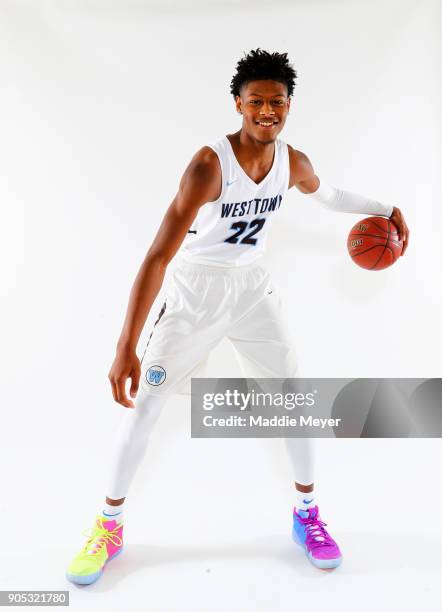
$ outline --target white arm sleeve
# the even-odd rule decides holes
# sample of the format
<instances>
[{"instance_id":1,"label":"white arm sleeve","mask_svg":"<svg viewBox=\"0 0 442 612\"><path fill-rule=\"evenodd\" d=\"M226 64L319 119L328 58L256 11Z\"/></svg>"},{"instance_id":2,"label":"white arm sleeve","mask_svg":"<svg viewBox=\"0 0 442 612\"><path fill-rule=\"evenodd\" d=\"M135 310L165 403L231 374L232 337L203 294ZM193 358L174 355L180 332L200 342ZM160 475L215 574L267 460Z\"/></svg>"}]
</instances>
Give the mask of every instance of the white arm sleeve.
<instances>
[{"instance_id":1,"label":"white arm sleeve","mask_svg":"<svg viewBox=\"0 0 442 612\"><path fill-rule=\"evenodd\" d=\"M372 215L378 215L390 217L393 211L393 206L382 203L354 193L335 188L325 183L321 182L319 188L314 192L305 195L321 204L325 208L339 212L344 212L365 214Z\"/></svg>"}]
</instances>

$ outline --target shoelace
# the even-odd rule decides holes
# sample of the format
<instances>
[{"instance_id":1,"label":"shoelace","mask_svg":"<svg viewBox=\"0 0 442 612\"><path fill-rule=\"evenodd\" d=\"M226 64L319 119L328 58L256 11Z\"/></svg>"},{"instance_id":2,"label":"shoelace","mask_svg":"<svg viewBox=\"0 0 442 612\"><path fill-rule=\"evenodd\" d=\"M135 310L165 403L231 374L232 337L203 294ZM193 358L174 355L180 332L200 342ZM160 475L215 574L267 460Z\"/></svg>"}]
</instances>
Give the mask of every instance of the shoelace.
<instances>
[{"instance_id":1,"label":"shoelace","mask_svg":"<svg viewBox=\"0 0 442 612\"><path fill-rule=\"evenodd\" d=\"M82 551L83 554L98 554L106 543L109 542L118 547L122 546L123 542L120 536L116 533L120 527L120 525L118 525L111 531L105 528L100 517L98 520L98 526L93 527L84 531L82 534L89 538Z\"/></svg>"},{"instance_id":2,"label":"shoelace","mask_svg":"<svg viewBox=\"0 0 442 612\"><path fill-rule=\"evenodd\" d=\"M325 546L330 546L334 545L334 541L325 529L326 523L320 520L318 516L314 517L308 517L304 518L298 515L297 516L297 520L303 524L307 533L306 542L307 548L313 549Z\"/></svg>"}]
</instances>

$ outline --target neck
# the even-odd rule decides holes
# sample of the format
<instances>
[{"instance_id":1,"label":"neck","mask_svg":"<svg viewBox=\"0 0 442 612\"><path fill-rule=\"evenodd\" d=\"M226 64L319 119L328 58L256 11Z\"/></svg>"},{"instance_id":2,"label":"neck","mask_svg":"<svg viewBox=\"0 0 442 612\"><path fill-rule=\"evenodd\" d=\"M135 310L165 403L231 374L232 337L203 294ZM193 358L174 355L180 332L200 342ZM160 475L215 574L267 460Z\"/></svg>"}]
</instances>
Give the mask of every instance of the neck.
<instances>
[{"instance_id":1,"label":"neck","mask_svg":"<svg viewBox=\"0 0 442 612\"><path fill-rule=\"evenodd\" d=\"M262 162L271 161L274 155L275 143L274 141L265 142L261 142L250 136L244 129L241 129L233 135L233 136L241 153L247 157L251 157L257 160L261 160Z\"/></svg>"}]
</instances>

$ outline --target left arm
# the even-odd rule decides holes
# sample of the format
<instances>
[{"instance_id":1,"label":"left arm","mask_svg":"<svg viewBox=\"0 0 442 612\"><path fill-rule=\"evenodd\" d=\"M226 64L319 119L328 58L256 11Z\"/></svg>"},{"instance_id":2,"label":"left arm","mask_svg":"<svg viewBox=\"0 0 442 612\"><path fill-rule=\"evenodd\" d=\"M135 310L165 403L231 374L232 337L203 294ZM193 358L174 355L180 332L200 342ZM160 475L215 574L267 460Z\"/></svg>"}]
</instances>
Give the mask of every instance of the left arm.
<instances>
[{"instance_id":1,"label":"left arm","mask_svg":"<svg viewBox=\"0 0 442 612\"><path fill-rule=\"evenodd\" d=\"M305 194L325 207L334 211L386 216L398 227L399 237L403 239L403 249L401 255L405 254L409 238L409 231L402 213L398 207L385 204L354 193L335 188L320 181L314 172L311 162L305 154L292 148L288 145L290 164L290 175L289 188L296 186L298 190Z\"/></svg>"}]
</instances>

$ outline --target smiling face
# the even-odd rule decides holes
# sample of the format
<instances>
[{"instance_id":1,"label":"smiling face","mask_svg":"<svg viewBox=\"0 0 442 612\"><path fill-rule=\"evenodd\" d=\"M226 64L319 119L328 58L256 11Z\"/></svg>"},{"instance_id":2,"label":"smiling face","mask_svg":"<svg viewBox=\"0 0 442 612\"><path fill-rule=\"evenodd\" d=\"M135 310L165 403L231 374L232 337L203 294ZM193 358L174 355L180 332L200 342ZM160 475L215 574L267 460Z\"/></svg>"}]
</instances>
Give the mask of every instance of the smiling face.
<instances>
[{"instance_id":1,"label":"smiling face","mask_svg":"<svg viewBox=\"0 0 442 612\"><path fill-rule=\"evenodd\" d=\"M262 144L268 144L275 141L278 135L283 129L290 106L290 101L285 83L269 80L255 80L242 85L240 96L236 96L236 105L237 111L243 114L243 124L242 129L252 138Z\"/></svg>"}]
</instances>

